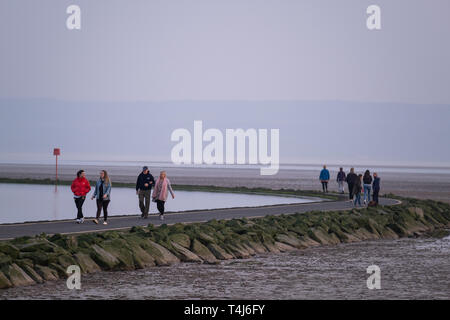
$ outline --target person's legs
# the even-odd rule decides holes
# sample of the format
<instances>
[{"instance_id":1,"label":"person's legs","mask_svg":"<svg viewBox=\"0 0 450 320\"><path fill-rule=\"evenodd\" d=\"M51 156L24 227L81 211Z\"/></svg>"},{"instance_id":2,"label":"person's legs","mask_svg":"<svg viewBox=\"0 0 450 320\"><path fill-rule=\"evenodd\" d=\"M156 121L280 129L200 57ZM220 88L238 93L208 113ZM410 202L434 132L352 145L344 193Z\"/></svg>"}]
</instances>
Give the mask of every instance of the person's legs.
<instances>
[{"instance_id":1,"label":"person's legs","mask_svg":"<svg viewBox=\"0 0 450 320\"><path fill-rule=\"evenodd\" d=\"M148 217L148 215L150 207L150 198L151 192L150 190L146 190L145 192L144 190L144 196L145 202L143 216L144 218Z\"/></svg>"},{"instance_id":2,"label":"person's legs","mask_svg":"<svg viewBox=\"0 0 450 320\"><path fill-rule=\"evenodd\" d=\"M139 190L138 197L139 195L139 206L141 213L141 217L145 216L144 215L145 209L144 198L144 194L142 190Z\"/></svg>"},{"instance_id":3,"label":"person's legs","mask_svg":"<svg viewBox=\"0 0 450 320\"><path fill-rule=\"evenodd\" d=\"M97 208L96 219L98 220L100 216L102 208L102 200L98 199L96 200Z\"/></svg>"},{"instance_id":4,"label":"person's legs","mask_svg":"<svg viewBox=\"0 0 450 320\"><path fill-rule=\"evenodd\" d=\"M338 190L340 193L344 193L344 182L342 181L338 181Z\"/></svg>"},{"instance_id":5,"label":"person's legs","mask_svg":"<svg viewBox=\"0 0 450 320\"><path fill-rule=\"evenodd\" d=\"M378 204L379 198L379 191L378 189L374 189L373 192L373 199L376 204Z\"/></svg>"},{"instance_id":6,"label":"person's legs","mask_svg":"<svg viewBox=\"0 0 450 320\"><path fill-rule=\"evenodd\" d=\"M350 200L354 199L353 198L353 185L352 183L348 183L349 197Z\"/></svg>"},{"instance_id":7,"label":"person's legs","mask_svg":"<svg viewBox=\"0 0 450 320\"><path fill-rule=\"evenodd\" d=\"M81 219L83 218L82 207L85 199L82 197L78 198L75 198L75 202L77 209L77 219Z\"/></svg>"},{"instance_id":8,"label":"person's legs","mask_svg":"<svg viewBox=\"0 0 450 320\"><path fill-rule=\"evenodd\" d=\"M108 216L108 206L110 202L110 200L104 200L103 199L102 204L104 215L104 220L106 223Z\"/></svg>"},{"instance_id":9,"label":"person's legs","mask_svg":"<svg viewBox=\"0 0 450 320\"><path fill-rule=\"evenodd\" d=\"M366 185L364 185L363 188L364 191L363 198L365 204L367 201L367 192L368 190Z\"/></svg>"},{"instance_id":10,"label":"person's legs","mask_svg":"<svg viewBox=\"0 0 450 320\"><path fill-rule=\"evenodd\" d=\"M325 192L328 192L328 182L325 182Z\"/></svg>"},{"instance_id":11,"label":"person's legs","mask_svg":"<svg viewBox=\"0 0 450 320\"><path fill-rule=\"evenodd\" d=\"M368 185L367 188L367 192L368 202L372 201L371 200L371 185Z\"/></svg>"},{"instance_id":12,"label":"person's legs","mask_svg":"<svg viewBox=\"0 0 450 320\"><path fill-rule=\"evenodd\" d=\"M157 206L157 208L161 215L165 214L164 213L164 204L165 202L161 200L156 200Z\"/></svg>"},{"instance_id":13,"label":"person's legs","mask_svg":"<svg viewBox=\"0 0 450 320\"><path fill-rule=\"evenodd\" d=\"M356 193L354 196L354 203L355 207L357 202L361 207L361 195L360 193Z\"/></svg>"}]
</instances>

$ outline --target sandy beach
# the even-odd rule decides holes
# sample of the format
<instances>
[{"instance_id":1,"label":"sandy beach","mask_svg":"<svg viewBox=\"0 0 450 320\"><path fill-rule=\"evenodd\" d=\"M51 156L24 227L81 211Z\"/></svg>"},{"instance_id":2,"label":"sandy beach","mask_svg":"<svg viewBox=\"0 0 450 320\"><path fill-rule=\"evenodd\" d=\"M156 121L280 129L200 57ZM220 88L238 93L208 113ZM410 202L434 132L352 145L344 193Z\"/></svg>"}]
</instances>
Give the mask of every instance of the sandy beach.
<instances>
[{"instance_id":1,"label":"sandy beach","mask_svg":"<svg viewBox=\"0 0 450 320\"><path fill-rule=\"evenodd\" d=\"M295 169L281 167L277 175L271 176L261 176L259 169L234 168L219 169L215 168L170 167L150 166L151 174L158 175L160 170L166 170L173 184L200 185L211 185L229 187L240 186L251 187L261 187L275 189L285 188L287 189L320 190L321 186L318 180L320 166L315 167ZM412 168L406 172L400 168L397 173L393 168L386 169L378 168L378 172L382 182L381 194L392 193L402 196L436 200L450 203L450 170L444 169L440 172L421 170L416 171ZM107 169L113 180L119 182L134 182L141 169L140 165L132 166L126 166L72 165L61 165L59 169L59 180L72 180L77 170L81 168L85 170L88 178L95 179L101 169ZM24 178L37 179L55 179L55 169L53 165L18 164L0 164L0 178L15 178L20 179ZM331 180L329 190L337 190L335 179L337 172L330 167ZM348 171L349 167L344 165L344 170Z\"/></svg>"}]
</instances>

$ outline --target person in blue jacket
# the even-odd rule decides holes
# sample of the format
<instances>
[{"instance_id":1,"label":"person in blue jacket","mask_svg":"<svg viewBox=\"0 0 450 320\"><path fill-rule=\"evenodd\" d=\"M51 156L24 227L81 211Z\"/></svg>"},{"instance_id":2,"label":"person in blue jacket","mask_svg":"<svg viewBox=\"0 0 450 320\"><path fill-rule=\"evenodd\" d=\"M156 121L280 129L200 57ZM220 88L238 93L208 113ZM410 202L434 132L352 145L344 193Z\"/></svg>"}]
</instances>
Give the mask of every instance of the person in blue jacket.
<instances>
[{"instance_id":1,"label":"person in blue jacket","mask_svg":"<svg viewBox=\"0 0 450 320\"><path fill-rule=\"evenodd\" d=\"M377 173L374 173L373 176L372 191L374 192L372 193L373 201L374 201L377 206L379 201L380 181L380 178L379 178Z\"/></svg>"},{"instance_id":2,"label":"person in blue jacket","mask_svg":"<svg viewBox=\"0 0 450 320\"><path fill-rule=\"evenodd\" d=\"M326 169L326 165L324 165L323 168L320 173L319 180L321 181L323 190L324 193L328 192L328 183L330 179L330 174L328 170Z\"/></svg>"}]
</instances>

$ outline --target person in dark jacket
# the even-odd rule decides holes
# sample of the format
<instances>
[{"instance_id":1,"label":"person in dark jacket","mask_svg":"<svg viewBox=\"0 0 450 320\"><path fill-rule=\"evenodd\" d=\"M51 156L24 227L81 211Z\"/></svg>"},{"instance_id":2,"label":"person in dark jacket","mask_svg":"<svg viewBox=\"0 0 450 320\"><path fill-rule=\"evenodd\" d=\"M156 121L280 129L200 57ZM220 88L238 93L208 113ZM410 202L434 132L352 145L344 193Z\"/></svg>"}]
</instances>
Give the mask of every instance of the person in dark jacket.
<instances>
[{"instance_id":1,"label":"person in dark jacket","mask_svg":"<svg viewBox=\"0 0 450 320\"><path fill-rule=\"evenodd\" d=\"M349 197L350 203L353 199L354 192L353 194L354 187L354 183L355 184L358 177L354 172L354 168L351 168L346 178L346 181L348 185L349 195Z\"/></svg>"},{"instance_id":2,"label":"person in dark jacket","mask_svg":"<svg viewBox=\"0 0 450 320\"><path fill-rule=\"evenodd\" d=\"M364 199L364 204L368 204L371 201L370 196L371 191L372 187L372 180L373 180L369 170L366 170L364 175L363 178Z\"/></svg>"},{"instance_id":3,"label":"person in dark jacket","mask_svg":"<svg viewBox=\"0 0 450 320\"><path fill-rule=\"evenodd\" d=\"M104 220L103 224L107 226L108 210L108 206L110 202L110 197L112 184L108 174L106 170L102 170L100 173L100 176L96 183L95 190L91 198L92 201L96 197L97 210L96 217L93 222L98 225L100 216L102 209L104 214Z\"/></svg>"},{"instance_id":4,"label":"person in dark jacket","mask_svg":"<svg viewBox=\"0 0 450 320\"><path fill-rule=\"evenodd\" d=\"M377 174L378 173L374 173L373 176L374 177L372 186L373 194L373 201L378 205L379 198L380 184L380 179Z\"/></svg>"},{"instance_id":5,"label":"person in dark jacket","mask_svg":"<svg viewBox=\"0 0 450 320\"><path fill-rule=\"evenodd\" d=\"M320 173L319 179L321 182L323 190L324 193L328 192L328 188L327 190L329 179L330 181L330 174L325 165L324 164L323 168Z\"/></svg>"},{"instance_id":6,"label":"person in dark jacket","mask_svg":"<svg viewBox=\"0 0 450 320\"><path fill-rule=\"evenodd\" d=\"M74 200L76 205L77 211L77 217L76 222L79 224L84 222L84 218L83 214L82 209L83 204L86 198L87 193L89 193L91 189L89 181L86 179L84 170L79 170L77 173L77 178L73 181L71 185L71 189L74 195Z\"/></svg>"},{"instance_id":7,"label":"person in dark jacket","mask_svg":"<svg viewBox=\"0 0 450 320\"><path fill-rule=\"evenodd\" d=\"M356 208L356 204L358 201L358 203L361 207L361 200L362 182L362 174L359 174L357 177L356 181L353 186L353 194L355 198L354 201L354 205Z\"/></svg>"},{"instance_id":8,"label":"person in dark jacket","mask_svg":"<svg viewBox=\"0 0 450 320\"><path fill-rule=\"evenodd\" d=\"M336 180L338 184L338 189L341 194L344 194L344 183L346 179L346 175L342 167L341 167L339 172L338 172Z\"/></svg>"},{"instance_id":9,"label":"person in dark jacket","mask_svg":"<svg viewBox=\"0 0 450 320\"><path fill-rule=\"evenodd\" d=\"M147 166L143 166L142 173L138 176L136 184L136 193L139 197L139 205L141 212L141 218L148 218L148 215L150 207L150 203L151 190L155 183L154 177L151 175Z\"/></svg>"}]
</instances>

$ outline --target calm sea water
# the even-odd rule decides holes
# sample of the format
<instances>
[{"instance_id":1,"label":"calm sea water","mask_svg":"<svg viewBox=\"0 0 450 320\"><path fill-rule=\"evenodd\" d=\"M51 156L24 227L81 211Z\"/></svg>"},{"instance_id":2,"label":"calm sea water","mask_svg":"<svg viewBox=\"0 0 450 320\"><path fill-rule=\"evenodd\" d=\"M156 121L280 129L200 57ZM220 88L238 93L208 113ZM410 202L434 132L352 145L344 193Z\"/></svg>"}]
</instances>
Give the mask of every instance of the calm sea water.
<instances>
[{"instance_id":1,"label":"calm sea water","mask_svg":"<svg viewBox=\"0 0 450 320\"><path fill-rule=\"evenodd\" d=\"M56 191L54 185L0 184L0 223L7 223L31 221L71 219L77 216L72 193L69 186L59 186ZM168 199L166 206L166 212L235 207L256 206L310 202L315 200L293 197L285 197L228 193L175 191L175 199ZM113 188L111 195L111 202L109 208L109 216L119 215L138 214L139 210L137 196L133 188ZM83 210L86 217L95 216L96 208L96 203L88 198L85 202ZM156 212L156 203L151 203L151 212ZM92 194L92 190L88 197Z\"/></svg>"},{"instance_id":2,"label":"calm sea water","mask_svg":"<svg viewBox=\"0 0 450 320\"><path fill-rule=\"evenodd\" d=\"M232 260L223 262L218 265L181 264L168 267L156 267L128 272L104 272L83 276L81 290L68 290L64 280L27 287L15 288L0 291L0 298L7 299L202 299L450 299L450 236L442 239L408 239L372 241L294 251L289 253L261 255L244 260ZM366 273L368 265L377 264L381 270L381 290L368 290L366 283L369 274Z\"/></svg>"}]
</instances>

